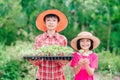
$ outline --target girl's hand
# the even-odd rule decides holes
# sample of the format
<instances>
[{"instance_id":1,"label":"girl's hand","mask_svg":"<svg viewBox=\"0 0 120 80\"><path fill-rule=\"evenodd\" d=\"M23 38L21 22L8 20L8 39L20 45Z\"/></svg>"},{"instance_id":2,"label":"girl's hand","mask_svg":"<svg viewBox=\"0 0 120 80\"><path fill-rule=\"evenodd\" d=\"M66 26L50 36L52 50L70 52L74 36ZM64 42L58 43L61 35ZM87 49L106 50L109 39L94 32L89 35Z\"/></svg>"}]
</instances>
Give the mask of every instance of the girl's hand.
<instances>
[{"instance_id":1,"label":"girl's hand","mask_svg":"<svg viewBox=\"0 0 120 80\"><path fill-rule=\"evenodd\" d=\"M84 60L84 64L87 68L88 67L90 62L89 59L85 58Z\"/></svg>"},{"instance_id":2,"label":"girl's hand","mask_svg":"<svg viewBox=\"0 0 120 80\"><path fill-rule=\"evenodd\" d=\"M84 64L87 72L91 77L94 73L95 69L90 67L89 65L90 63L89 59L85 58L87 59L84 59Z\"/></svg>"},{"instance_id":3,"label":"girl's hand","mask_svg":"<svg viewBox=\"0 0 120 80\"><path fill-rule=\"evenodd\" d=\"M84 63L84 59L81 58L78 64L78 65L82 66Z\"/></svg>"}]
</instances>

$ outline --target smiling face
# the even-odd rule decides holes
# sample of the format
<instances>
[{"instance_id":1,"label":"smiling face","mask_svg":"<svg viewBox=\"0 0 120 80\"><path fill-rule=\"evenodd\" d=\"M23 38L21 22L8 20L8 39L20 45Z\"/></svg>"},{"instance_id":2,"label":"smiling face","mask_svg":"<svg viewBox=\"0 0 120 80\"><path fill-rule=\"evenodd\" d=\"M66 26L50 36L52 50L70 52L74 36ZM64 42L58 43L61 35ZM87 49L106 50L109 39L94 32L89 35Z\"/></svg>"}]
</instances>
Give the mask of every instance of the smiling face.
<instances>
[{"instance_id":1,"label":"smiling face","mask_svg":"<svg viewBox=\"0 0 120 80\"><path fill-rule=\"evenodd\" d=\"M58 16L54 14L49 14L45 16L44 19L45 25L48 31L49 30L56 30L56 26L57 27L60 20Z\"/></svg>"},{"instance_id":2,"label":"smiling face","mask_svg":"<svg viewBox=\"0 0 120 80\"><path fill-rule=\"evenodd\" d=\"M58 19L55 17L49 17L45 19L45 23L47 30L55 30L58 25Z\"/></svg>"},{"instance_id":3,"label":"smiling face","mask_svg":"<svg viewBox=\"0 0 120 80\"><path fill-rule=\"evenodd\" d=\"M81 49L88 51L91 45L91 40L86 38L80 40L80 45Z\"/></svg>"}]
</instances>

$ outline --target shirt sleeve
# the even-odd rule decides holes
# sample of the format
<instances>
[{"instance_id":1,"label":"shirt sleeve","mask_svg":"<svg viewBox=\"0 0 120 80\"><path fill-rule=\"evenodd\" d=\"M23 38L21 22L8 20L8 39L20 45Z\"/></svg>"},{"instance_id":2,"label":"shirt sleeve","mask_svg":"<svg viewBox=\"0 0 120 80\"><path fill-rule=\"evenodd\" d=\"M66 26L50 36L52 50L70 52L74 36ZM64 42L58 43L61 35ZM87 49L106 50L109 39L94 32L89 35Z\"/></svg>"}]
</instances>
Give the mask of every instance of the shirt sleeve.
<instances>
[{"instance_id":1,"label":"shirt sleeve","mask_svg":"<svg viewBox=\"0 0 120 80\"><path fill-rule=\"evenodd\" d=\"M98 55L94 55L90 65L92 68L97 69L98 67Z\"/></svg>"},{"instance_id":2,"label":"shirt sleeve","mask_svg":"<svg viewBox=\"0 0 120 80\"><path fill-rule=\"evenodd\" d=\"M35 38L34 49L37 50L38 48L42 46L40 41L41 35L40 35Z\"/></svg>"},{"instance_id":3,"label":"shirt sleeve","mask_svg":"<svg viewBox=\"0 0 120 80\"><path fill-rule=\"evenodd\" d=\"M63 45L66 46L67 46L67 39L65 38L63 42Z\"/></svg>"},{"instance_id":4,"label":"shirt sleeve","mask_svg":"<svg viewBox=\"0 0 120 80\"><path fill-rule=\"evenodd\" d=\"M81 58L79 55L78 56L76 52L74 52L73 55L73 57L70 63L70 66L73 67L77 66L79 61Z\"/></svg>"},{"instance_id":5,"label":"shirt sleeve","mask_svg":"<svg viewBox=\"0 0 120 80\"><path fill-rule=\"evenodd\" d=\"M65 36L63 40L62 46L67 46L67 38Z\"/></svg>"},{"instance_id":6,"label":"shirt sleeve","mask_svg":"<svg viewBox=\"0 0 120 80\"><path fill-rule=\"evenodd\" d=\"M42 46L40 41L41 37L41 35L40 35L35 38L34 47L35 51L36 50L40 47ZM34 64L35 66L39 66L40 65L42 61L40 59L38 62L37 60Z\"/></svg>"}]
</instances>

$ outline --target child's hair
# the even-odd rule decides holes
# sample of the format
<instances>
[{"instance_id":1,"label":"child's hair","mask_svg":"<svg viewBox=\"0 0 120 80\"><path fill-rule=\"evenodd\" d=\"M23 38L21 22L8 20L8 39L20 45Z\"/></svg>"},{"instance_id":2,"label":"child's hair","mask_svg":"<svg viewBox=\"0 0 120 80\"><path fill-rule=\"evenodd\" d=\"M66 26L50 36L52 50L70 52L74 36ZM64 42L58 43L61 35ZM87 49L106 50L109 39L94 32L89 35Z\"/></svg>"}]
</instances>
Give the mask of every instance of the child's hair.
<instances>
[{"instance_id":1,"label":"child's hair","mask_svg":"<svg viewBox=\"0 0 120 80\"><path fill-rule=\"evenodd\" d=\"M60 19L57 15L53 14L49 14L45 16L44 19L44 23L46 19L47 18L54 17L58 19L58 23L60 20Z\"/></svg>"},{"instance_id":2,"label":"child's hair","mask_svg":"<svg viewBox=\"0 0 120 80\"><path fill-rule=\"evenodd\" d=\"M81 39L79 39L78 38L77 43L76 45L78 50L80 50L81 49L80 42ZM93 42L90 38L91 45L89 49L90 50L94 49L93 48Z\"/></svg>"}]
</instances>

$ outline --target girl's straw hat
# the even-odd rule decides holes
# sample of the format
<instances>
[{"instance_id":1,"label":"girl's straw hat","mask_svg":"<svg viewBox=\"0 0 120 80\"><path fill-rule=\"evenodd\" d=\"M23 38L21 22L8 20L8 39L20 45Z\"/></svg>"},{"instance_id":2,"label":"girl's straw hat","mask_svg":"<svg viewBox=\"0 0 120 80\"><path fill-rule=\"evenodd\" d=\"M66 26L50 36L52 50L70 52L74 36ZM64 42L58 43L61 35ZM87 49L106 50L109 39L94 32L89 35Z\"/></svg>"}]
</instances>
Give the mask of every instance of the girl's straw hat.
<instances>
[{"instance_id":1,"label":"girl's straw hat","mask_svg":"<svg viewBox=\"0 0 120 80\"><path fill-rule=\"evenodd\" d=\"M47 10L43 12L40 14L39 15L36 20L36 25L38 29L45 32L47 30L44 23L44 17L49 14L53 14L57 15L60 19L59 24L56 29L57 32L59 32L63 30L67 27L68 21L66 17L63 13L58 10L51 9L53 10Z\"/></svg>"},{"instance_id":2,"label":"girl's straw hat","mask_svg":"<svg viewBox=\"0 0 120 80\"><path fill-rule=\"evenodd\" d=\"M97 37L93 36L90 32L84 31L82 32L80 32L76 38L75 38L71 41L71 45L75 50L79 50L77 48L77 40L85 38L91 39L93 42L93 49L97 48L99 46L100 42L100 41Z\"/></svg>"}]
</instances>

